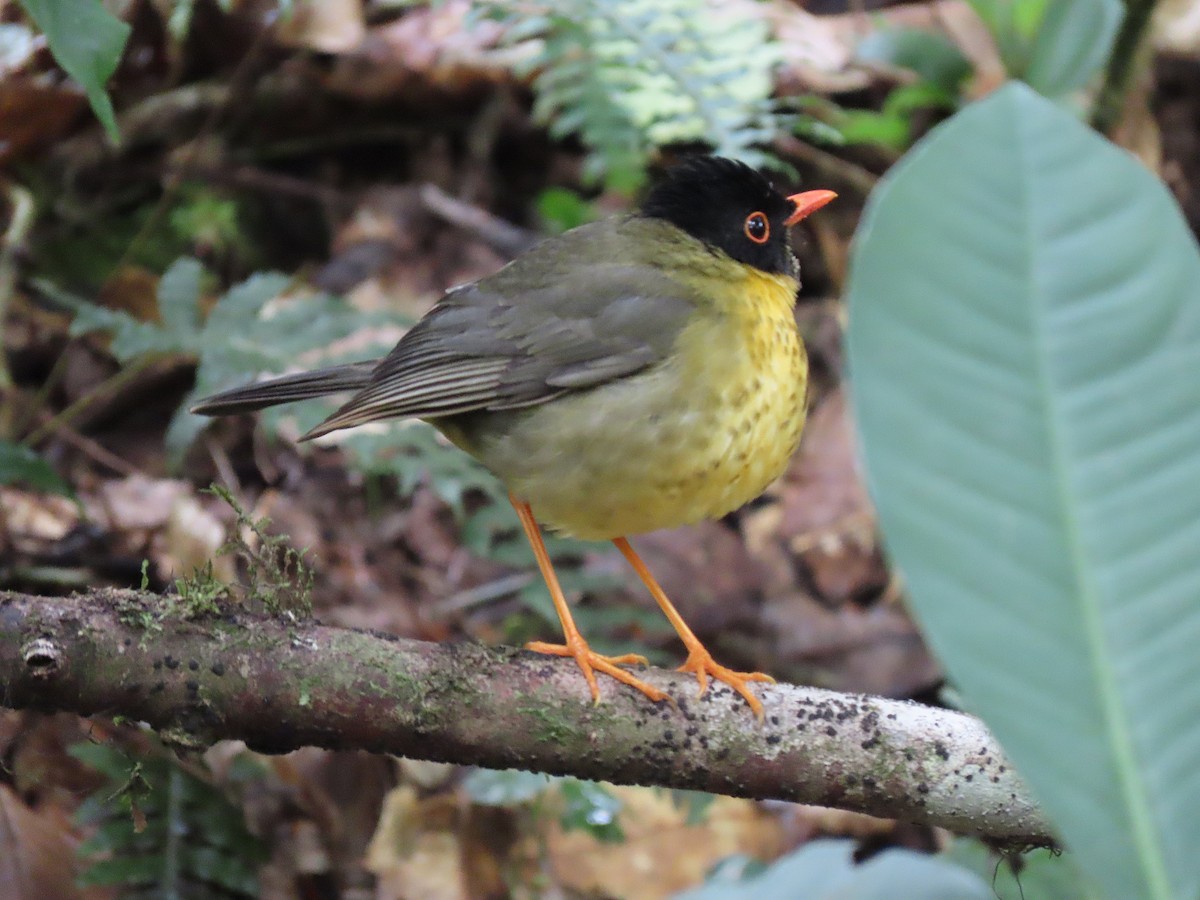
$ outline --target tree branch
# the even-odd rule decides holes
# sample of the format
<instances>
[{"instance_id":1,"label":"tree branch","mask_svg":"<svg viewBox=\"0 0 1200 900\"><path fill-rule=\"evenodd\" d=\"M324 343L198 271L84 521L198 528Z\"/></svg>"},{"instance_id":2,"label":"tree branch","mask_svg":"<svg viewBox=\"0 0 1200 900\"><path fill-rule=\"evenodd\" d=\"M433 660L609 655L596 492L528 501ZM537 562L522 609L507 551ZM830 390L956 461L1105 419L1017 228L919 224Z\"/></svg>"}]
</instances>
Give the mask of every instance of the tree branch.
<instances>
[{"instance_id":1,"label":"tree branch","mask_svg":"<svg viewBox=\"0 0 1200 900\"><path fill-rule=\"evenodd\" d=\"M697 700L695 679L652 668L642 677L678 698L677 705L655 704L608 679L602 679L603 701L594 706L574 664L521 651L470 644L434 644L237 612L189 622L162 597L130 591L99 590L65 599L0 592L0 705L122 716L147 723L171 740L203 745L219 739L240 739L261 752L285 752L305 745L364 750L496 768L522 768L589 778L834 806L986 836L1009 846L1051 845L1050 828L990 734L971 716L904 702L783 685L762 689L767 720L759 725L742 700L721 684Z\"/></svg>"}]
</instances>

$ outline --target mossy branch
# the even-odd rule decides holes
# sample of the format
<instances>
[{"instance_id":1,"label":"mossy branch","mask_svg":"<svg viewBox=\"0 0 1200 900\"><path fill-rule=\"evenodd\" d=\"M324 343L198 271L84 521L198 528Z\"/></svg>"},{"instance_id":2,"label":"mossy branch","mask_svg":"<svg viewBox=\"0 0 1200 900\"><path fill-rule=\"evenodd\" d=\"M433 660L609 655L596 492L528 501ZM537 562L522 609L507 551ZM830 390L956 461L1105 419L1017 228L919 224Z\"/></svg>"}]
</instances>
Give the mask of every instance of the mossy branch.
<instances>
[{"instance_id":1,"label":"mossy branch","mask_svg":"<svg viewBox=\"0 0 1200 900\"><path fill-rule=\"evenodd\" d=\"M191 620L163 618L161 597L132 591L98 590L66 599L0 592L0 706L122 716L147 723L175 742L201 747L220 739L240 739L261 752L286 752L306 745L363 750L496 768L521 768L586 778L818 804L936 825L1018 847L1052 844L1049 826L984 725L970 716L904 702L784 685L762 688L767 720L758 724L742 700L721 684L697 700L695 679L652 668L642 676L677 699L677 704L651 704L641 695L604 679L602 703L593 704L574 664L521 651L470 644L432 644L239 612Z\"/></svg>"}]
</instances>

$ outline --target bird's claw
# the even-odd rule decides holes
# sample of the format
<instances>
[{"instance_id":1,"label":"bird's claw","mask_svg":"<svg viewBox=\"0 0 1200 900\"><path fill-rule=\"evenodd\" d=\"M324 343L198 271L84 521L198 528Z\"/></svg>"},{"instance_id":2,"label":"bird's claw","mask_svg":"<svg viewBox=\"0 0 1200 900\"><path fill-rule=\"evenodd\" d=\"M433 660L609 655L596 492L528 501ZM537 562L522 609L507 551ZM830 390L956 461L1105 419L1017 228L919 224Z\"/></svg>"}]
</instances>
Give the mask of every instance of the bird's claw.
<instances>
[{"instance_id":1,"label":"bird's claw","mask_svg":"<svg viewBox=\"0 0 1200 900\"><path fill-rule=\"evenodd\" d=\"M681 672L690 672L695 674L700 685L698 696L702 696L707 689L709 676L730 686L742 696L760 721L764 718L762 702L749 690L749 683L756 682L775 683L775 679L768 674L757 672L739 672L728 668L716 662L708 651L702 648L690 650L687 660L677 670Z\"/></svg>"},{"instance_id":2,"label":"bird's claw","mask_svg":"<svg viewBox=\"0 0 1200 900\"><path fill-rule=\"evenodd\" d=\"M635 664L648 665L646 658L636 654L627 654L615 657L604 656L593 651L587 643L581 639L563 644L554 644L543 642L532 642L525 645L525 649L548 655L573 658L583 673L595 702L600 701L600 693L594 672L601 672L639 691L655 702L668 699L668 695L635 676L619 666Z\"/></svg>"}]
</instances>

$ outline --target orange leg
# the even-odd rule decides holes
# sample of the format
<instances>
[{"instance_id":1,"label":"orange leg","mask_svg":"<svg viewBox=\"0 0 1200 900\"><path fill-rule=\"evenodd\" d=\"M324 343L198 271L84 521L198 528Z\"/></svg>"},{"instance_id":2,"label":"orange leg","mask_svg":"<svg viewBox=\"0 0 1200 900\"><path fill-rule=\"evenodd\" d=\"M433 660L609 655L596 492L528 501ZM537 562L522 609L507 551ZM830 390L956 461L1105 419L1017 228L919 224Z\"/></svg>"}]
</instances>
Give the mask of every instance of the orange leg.
<instances>
[{"instance_id":1,"label":"orange leg","mask_svg":"<svg viewBox=\"0 0 1200 900\"><path fill-rule=\"evenodd\" d=\"M732 670L717 663L684 621L646 566L626 539L617 537L613 542L626 558L649 590L687 648L689 655L679 671L695 673L699 681L701 696L707 688L709 676L729 685L744 697L756 716L761 721L764 715L762 703L749 689L748 682L763 682L774 683L775 679L768 675L757 672L743 673Z\"/></svg>"},{"instance_id":2,"label":"orange leg","mask_svg":"<svg viewBox=\"0 0 1200 900\"><path fill-rule=\"evenodd\" d=\"M667 695L618 666L633 664L647 665L647 659L636 654L608 657L593 652L576 627L544 544L539 527L528 504L510 495L510 501L516 511L531 546L563 628L566 644L551 644L543 642L528 642L526 649L550 655L573 657L584 675L594 700L599 703L600 695L594 671L600 671L640 691L655 702L667 699Z\"/></svg>"}]
</instances>

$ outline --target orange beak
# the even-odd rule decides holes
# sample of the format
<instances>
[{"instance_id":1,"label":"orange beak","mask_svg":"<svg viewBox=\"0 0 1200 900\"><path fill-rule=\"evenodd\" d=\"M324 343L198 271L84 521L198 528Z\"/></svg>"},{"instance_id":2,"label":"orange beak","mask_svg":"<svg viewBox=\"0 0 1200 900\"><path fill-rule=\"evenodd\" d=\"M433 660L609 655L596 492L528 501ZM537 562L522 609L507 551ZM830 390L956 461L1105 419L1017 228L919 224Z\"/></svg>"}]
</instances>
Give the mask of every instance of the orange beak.
<instances>
[{"instance_id":1,"label":"orange beak","mask_svg":"<svg viewBox=\"0 0 1200 900\"><path fill-rule=\"evenodd\" d=\"M785 226L793 226L812 213L826 205L838 196L835 192L827 190L814 190L791 195L787 199L795 205L795 210L785 221Z\"/></svg>"}]
</instances>

